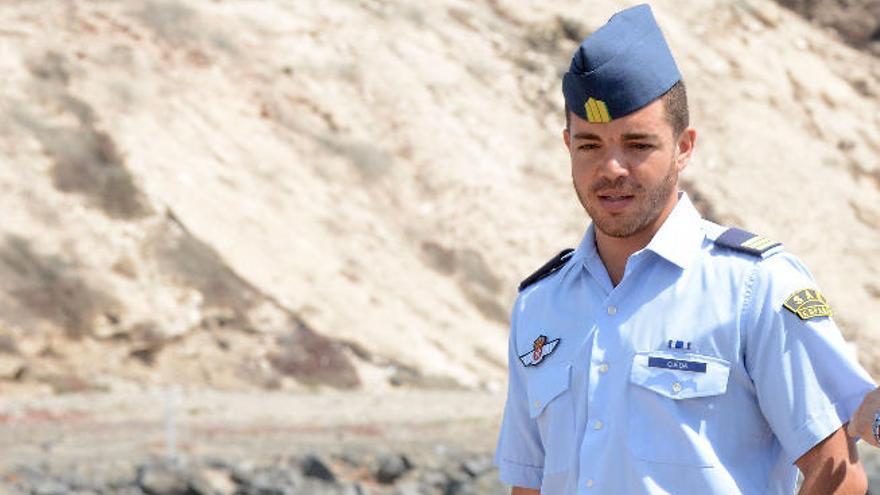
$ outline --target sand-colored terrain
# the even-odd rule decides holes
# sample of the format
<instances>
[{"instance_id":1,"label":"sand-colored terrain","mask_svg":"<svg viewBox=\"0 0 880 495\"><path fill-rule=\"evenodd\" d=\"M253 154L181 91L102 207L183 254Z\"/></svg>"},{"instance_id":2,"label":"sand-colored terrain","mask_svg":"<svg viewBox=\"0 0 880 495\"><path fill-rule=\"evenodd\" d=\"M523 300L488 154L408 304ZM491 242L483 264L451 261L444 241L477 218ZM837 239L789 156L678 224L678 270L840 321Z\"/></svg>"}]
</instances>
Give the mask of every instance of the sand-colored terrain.
<instances>
[{"instance_id":1,"label":"sand-colored terrain","mask_svg":"<svg viewBox=\"0 0 880 495\"><path fill-rule=\"evenodd\" d=\"M458 424L476 407L491 431L505 387L507 319L518 281L559 250L577 243L588 221L574 197L560 132L563 124L560 78L578 41L631 1L533 2L522 0L260 2L245 0L149 0L141 2L9 0L0 9L0 367L0 431L27 456L40 456L40 435L59 427L49 412L35 429L19 421L45 401L82 401L82 426L96 409L137 422L171 388L204 404L222 403L218 411L265 406L302 419L315 410L346 424L342 414L373 424L362 404L382 403L388 393L404 424L408 414ZM809 9L814 24L768 0L651 1L686 78L699 139L697 155L683 177L685 187L707 217L776 238L807 262L835 311L836 320L866 368L880 378L880 251L880 63L869 17L854 37L832 31L837 18ZM144 431L161 434L161 419ZM874 2L857 3L871 13Z\"/></svg>"},{"instance_id":2,"label":"sand-colored terrain","mask_svg":"<svg viewBox=\"0 0 880 495\"><path fill-rule=\"evenodd\" d=\"M496 389L503 386L507 314L518 280L558 250L576 243L587 221L573 196L560 137L559 77L577 40L604 22L620 3L600 1L562 6L511 1L441 2L58 2L8 2L0 13L3 90L0 103L2 241L0 245L0 388L7 394L100 390L121 391L159 385L252 389L304 390L315 386L379 388L400 385ZM880 310L880 160L879 63L768 0L695 2L686 9L671 1L653 2L690 87L694 123L700 131L697 158L685 175L687 187L709 217L775 237L805 259L832 302L845 336L858 343L863 363L876 373L877 328L870 316Z\"/></svg>"}]
</instances>

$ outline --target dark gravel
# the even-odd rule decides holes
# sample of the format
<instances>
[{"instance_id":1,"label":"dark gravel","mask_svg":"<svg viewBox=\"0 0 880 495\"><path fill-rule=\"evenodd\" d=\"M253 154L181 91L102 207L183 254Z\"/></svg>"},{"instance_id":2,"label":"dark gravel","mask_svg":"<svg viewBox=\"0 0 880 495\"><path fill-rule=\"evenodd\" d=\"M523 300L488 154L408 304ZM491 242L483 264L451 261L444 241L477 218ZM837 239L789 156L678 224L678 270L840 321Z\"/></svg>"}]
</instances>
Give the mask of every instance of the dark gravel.
<instances>
[{"instance_id":1,"label":"dark gravel","mask_svg":"<svg viewBox=\"0 0 880 495\"><path fill-rule=\"evenodd\" d=\"M46 466L18 466L0 474L0 495L102 495L106 494L143 495L474 495L507 495L508 489L497 480L497 472L492 465L490 454L472 454L440 449L436 452L415 456L405 453L313 453L298 457L281 457L269 462L229 461L215 458L171 461L153 458L130 463L119 461L103 466L94 465Z\"/></svg>"}]
</instances>

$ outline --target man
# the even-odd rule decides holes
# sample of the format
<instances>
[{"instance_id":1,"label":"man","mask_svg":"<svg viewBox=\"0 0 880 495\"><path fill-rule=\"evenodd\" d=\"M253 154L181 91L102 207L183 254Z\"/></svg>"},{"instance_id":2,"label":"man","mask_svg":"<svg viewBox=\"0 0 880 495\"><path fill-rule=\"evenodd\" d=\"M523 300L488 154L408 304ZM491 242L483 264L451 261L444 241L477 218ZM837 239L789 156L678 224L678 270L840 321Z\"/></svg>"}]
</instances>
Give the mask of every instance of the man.
<instances>
[{"instance_id":1,"label":"man","mask_svg":"<svg viewBox=\"0 0 880 495\"><path fill-rule=\"evenodd\" d=\"M562 82L568 120L562 137L570 155L574 187L580 201L593 221L577 250L563 252L523 282L513 311L509 350L509 390L496 455L502 481L513 486L513 494L793 494L798 467L805 477L802 494L865 493L867 483L853 444L843 426L872 384L868 376L848 355L827 303L802 263L771 240L737 229L727 229L702 219L685 194L678 192L678 177L692 156L697 134L688 124L686 93L678 69L648 5L619 12L581 44Z\"/></svg>"}]
</instances>

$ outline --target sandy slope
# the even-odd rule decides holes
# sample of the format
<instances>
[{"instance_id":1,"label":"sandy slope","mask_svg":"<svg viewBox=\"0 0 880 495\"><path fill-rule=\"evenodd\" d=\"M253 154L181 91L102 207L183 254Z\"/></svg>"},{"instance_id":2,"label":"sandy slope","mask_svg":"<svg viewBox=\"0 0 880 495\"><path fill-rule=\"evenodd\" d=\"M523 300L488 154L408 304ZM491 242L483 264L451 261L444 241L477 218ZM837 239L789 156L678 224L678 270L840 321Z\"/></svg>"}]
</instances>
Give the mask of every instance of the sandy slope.
<instances>
[{"instance_id":1,"label":"sandy slope","mask_svg":"<svg viewBox=\"0 0 880 495\"><path fill-rule=\"evenodd\" d=\"M555 252L576 243L587 221L573 198L560 137L559 77L577 40L627 2L585 1L562 6L514 0L478 2L263 2L243 1L58 2L45 0L9 2L0 11L0 157L0 212L0 278L1 390L7 393L91 389L128 390L146 384L178 383L193 387L302 389L323 384L381 389L391 381L425 387L461 385L498 389L504 378L506 319L517 281ZM880 143L878 60L862 55L768 1L657 1L653 3L690 87L695 125L701 130L697 159L684 178L711 217L777 238L806 260L832 302L846 336L857 341L863 362L876 373L877 327L870 316L880 311Z\"/></svg>"}]
</instances>

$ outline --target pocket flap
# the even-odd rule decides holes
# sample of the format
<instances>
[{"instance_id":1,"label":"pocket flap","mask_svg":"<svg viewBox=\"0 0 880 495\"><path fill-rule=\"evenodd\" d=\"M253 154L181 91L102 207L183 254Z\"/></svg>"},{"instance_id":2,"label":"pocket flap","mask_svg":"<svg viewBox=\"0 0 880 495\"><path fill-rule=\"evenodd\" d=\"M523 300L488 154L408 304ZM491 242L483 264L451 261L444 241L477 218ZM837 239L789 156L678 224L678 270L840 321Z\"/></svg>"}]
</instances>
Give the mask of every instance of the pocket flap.
<instances>
[{"instance_id":1,"label":"pocket flap","mask_svg":"<svg viewBox=\"0 0 880 495\"><path fill-rule=\"evenodd\" d=\"M528 380L528 393L530 417L535 418L541 414L549 403L562 393L569 389L570 385L570 377L571 363L535 369L532 375Z\"/></svg>"},{"instance_id":2,"label":"pocket flap","mask_svg":"<svg viewBox=\"0 0 880 495\"><path fill-rule=\"evenodd\" d=\"M730 368L730 362L716 357L690 353L645 352L634 355L630 379L631 383L641 386L671 399L686 399L719 395L726 392Z\"/></svg>"}]
</instances>

